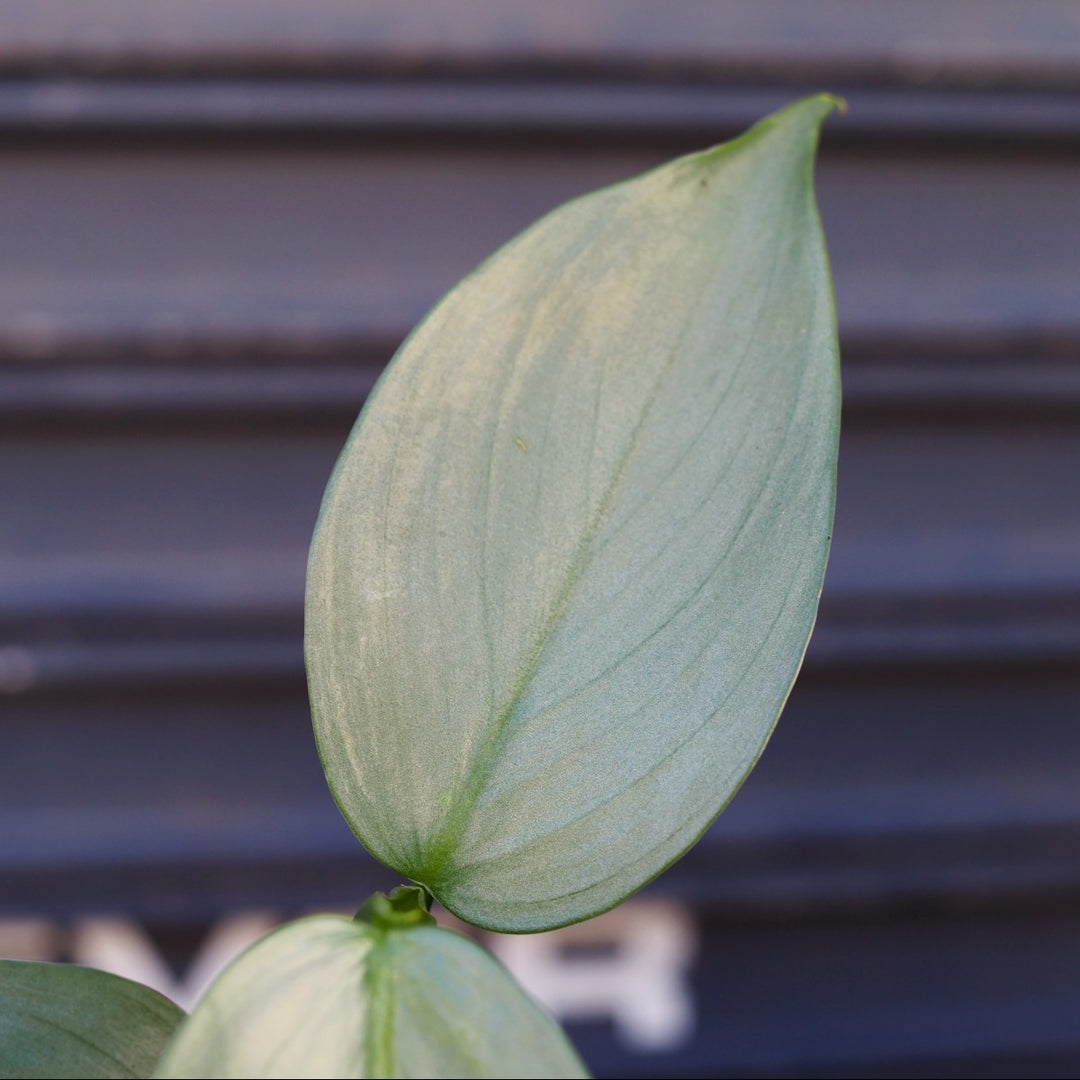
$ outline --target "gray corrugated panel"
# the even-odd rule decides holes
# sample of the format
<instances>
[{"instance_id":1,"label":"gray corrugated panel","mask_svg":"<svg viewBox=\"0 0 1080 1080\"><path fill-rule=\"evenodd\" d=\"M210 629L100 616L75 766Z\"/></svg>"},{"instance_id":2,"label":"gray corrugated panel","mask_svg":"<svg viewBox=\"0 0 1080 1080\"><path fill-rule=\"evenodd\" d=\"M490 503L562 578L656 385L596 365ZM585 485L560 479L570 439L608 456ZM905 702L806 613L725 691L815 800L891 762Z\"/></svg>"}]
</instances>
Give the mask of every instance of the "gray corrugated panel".
<instances>
[{"instance_id":1,"label":"gray corrugated panel","mask_svg":"<svg viewBox=\"0 0 1080 1080\"><path fill-rule=\"evenodd\" d=\"M1075 905L1080 897L1080 664L1080 514L1074 473L1080 454L1080 311L1077 282L1080 47L1076 4L959 0L903 4L738 2L421 3L91 3L0 3L0 691L4 781L0 788L0 912L130 910L146 919L205 920L234 905L352 903L392 881L359 848L331 802L313 745L304 692L300 632L305 553L323 485L354 415L396 342L446 287L529 220L565 199L726 135L811 86L844 90L852 109L826 128L818 184L836 275L847 395L834 549L818 627L802 677L759 768L696 849L649 888L695 905L706 924L706 950L693 979L705 1023L681 1058L631 1058L601 1039L595 1061L617 1075L963 1071L964 1063L1075 1062Z\"/></svg>"},{"instance_id":2,"label":"gray corrugated panel","mask_svg":"<svg viewBox=\"0 0 1080 1080\"><path fill-rule=\"evenodd\" d=\"M1032 911L921 911L901 917L867 916L857 919L809 917L727 923L706 918L703 927L704 946L696 981L701 1022L687 1046L645 1057L617 1044L601 1024L575 1024L571 1030L588 1059L604 1061L603 1075L627 1077L685 1076L734 1077L1067 1077L1075 1074L1080 1048L1073 1019L1079 1004L1074 973L1080 956L1080 922L1074 909L1046 907Z\"/></svg>"}]
</instances>

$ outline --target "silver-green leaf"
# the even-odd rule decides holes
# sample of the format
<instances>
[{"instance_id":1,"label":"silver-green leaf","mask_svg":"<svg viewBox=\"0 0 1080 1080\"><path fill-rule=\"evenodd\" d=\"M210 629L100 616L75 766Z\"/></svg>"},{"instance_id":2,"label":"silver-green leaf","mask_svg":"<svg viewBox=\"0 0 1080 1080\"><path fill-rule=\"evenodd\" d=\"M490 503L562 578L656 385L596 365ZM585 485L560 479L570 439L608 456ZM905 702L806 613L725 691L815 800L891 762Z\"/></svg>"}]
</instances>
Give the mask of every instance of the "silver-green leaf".
<instances>
[{"instance_id":1,"label":"silver-green leaf","mask_svg":"<svg viewBox=\"0 0 1080 1080\"><path fill-rule=\"evenodd\" d=\"M0 960L0 1078L125 1078L149 1076L163 1050L184 1015L180 1008L153 990L132 981L94 969L74 965Z\"/></svg>"},{"instance_id":2,"label":"silver-green leaf","mask_svg":"<svg viewBox=\"0 0 1080 1080\"><path fill-rule=\"evenodd\" d=\"M474 924L515 932L551 928L605 911L652 878L690 847L732 796L763 749L796 674L814 621L832 527L839 403L835 317L825 249L811 186L818 127L838 102L822 94L786 108L734 141L568 203L523 232L447 295L402 347L368 403L328 486L309 562L306 649L315 731L331 790L355 832L377 858L430 889L445 906Z\"/></svg>"},{"instance_id":3,"label":"silver-green leaf","mask_svg":"<svg viewBox=\"0 0 1080 1080\"><path fill-rule=\"evenodd\" d=\"M556 1023L533 1003L494 959L468 939L430 924L388 929L342 916L320 915L294 922L263 939L223 973L192 1012L154 1075L159 1078L259 1078L492 1077L583 1077L588 1075Z\"/></svg>"}]
</instances>

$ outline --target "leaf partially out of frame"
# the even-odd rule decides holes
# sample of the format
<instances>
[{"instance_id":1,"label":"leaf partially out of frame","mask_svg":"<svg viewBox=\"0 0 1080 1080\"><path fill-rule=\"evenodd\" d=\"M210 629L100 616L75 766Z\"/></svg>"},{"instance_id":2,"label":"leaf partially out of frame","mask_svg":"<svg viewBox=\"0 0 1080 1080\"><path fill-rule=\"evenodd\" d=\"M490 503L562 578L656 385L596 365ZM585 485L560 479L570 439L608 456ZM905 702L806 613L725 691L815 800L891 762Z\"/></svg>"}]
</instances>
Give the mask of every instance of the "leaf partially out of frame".
<instances>
[{"instance_id":1,"label":"leaf partially out of frame","mask_svg":"<svg viewBox=\"0 0 1080 1080\"><path fill-rule=\"evenodd\" d=\"M533 1003L494 959L465 937L427 924L393 930L335 915L320 915L297 921L269 935L226 970L197 1005L162 1061L156 1077L260 1078L265 1077L357 1078L378 1077L583 1077L588 1075L555 1022Z\"/></svg>"},{"instance_id":2,"label":"leaf partially out of frame","mask_svg":"<svg viewBox=\"0 0 1080 1080\"><path fill-rule=\"evenodd\" d=\"M309 564L306 651L317 740L332 791L356 834L379 859L429 888L448 909L478 925L517 932L555 927L608 909L653 877L691 846L737 789L763 748L798 670L814 619L831 535L839 397L835 319L826 254L811 188L818 127L838 102L824 94L794 104L732 142L571 202L527 229L449 293L410 337L377 387L346 447L326 494Z\"/></svg>"},{"instance_id":3,"label":"leaf partially out of frame","mask_svg":"<svg viewBox=\"0 0 1080 1080\"><path fill-rule=\"evenodd\" d=\"M157 992L135 982L97 970L73 965L0 960L0 1078L120 1078L149 1076L165 1046L184 1014L178 1007Z\"/></svg>"}]
</instances>

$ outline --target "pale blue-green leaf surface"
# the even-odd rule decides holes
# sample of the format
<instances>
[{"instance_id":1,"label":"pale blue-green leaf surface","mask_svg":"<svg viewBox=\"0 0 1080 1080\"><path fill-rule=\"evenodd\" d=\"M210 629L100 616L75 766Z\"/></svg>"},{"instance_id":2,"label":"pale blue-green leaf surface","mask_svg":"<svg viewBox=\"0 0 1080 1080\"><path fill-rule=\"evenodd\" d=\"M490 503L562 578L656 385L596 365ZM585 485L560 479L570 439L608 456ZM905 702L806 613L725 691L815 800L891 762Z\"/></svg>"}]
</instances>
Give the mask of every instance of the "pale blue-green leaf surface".
<instances>
[{"instance_id":1,"label":"pale blue-green leaf surface","mask_svg":"<svg viewBox=\"0 0 1080 1080\"><path fill-rule=\"evenodd\" d=\"M0 1078L124 1078L149 1076L164 1047L183 1017L182 1010L162 995L142 985L104 972L74 965L0 960Z\"/></svg>"},{"instance_id":2,"label":"pale blue-green leaf surface","mask_svg":"<svg viewBox=\"0 0 1080 1080\"><path fill-rule=\"evenodd\" d=\"M792 105L734 141L571 202L530 227L449 293L404 344L365 408L328 487L309 562L306 649L316 736L332 792L355 832L378 858L428 888L449 909L475 924L517 932L548 928L594 915L620 901L685 852L731 797L763 749L797 672L816 613L831 530L839 406L835 318L826 256L811 185L818 128L837 102L824 94Z\"/></svg>"},{"instance_id":3,"label":"pale blue-green leaf surface","mask_svg":"<svg viewBox=\"0 0 1080 1080\"><path fill-rule=\"evenodd\" d=\"M162 1060L156 1078L358 1078L583 1077L588 1075L556 1023L531 1001L496 961L469 939L429 924L390 930L337 915L320 915L297 921L269 935L226 970L197 1005Z\"/></svg>"}]
</instances>

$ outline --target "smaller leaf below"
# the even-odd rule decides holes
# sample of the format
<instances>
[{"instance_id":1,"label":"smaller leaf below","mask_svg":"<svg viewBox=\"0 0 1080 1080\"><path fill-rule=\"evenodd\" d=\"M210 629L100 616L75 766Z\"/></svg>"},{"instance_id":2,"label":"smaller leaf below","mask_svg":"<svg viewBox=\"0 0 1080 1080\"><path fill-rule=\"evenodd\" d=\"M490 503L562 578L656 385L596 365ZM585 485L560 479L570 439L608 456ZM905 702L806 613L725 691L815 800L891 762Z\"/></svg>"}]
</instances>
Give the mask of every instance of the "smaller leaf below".
<instances>
[{"instance_id":1,"label":"smaller leaf below","mask_svg":"<svg viewBox=\"0 0 1080 1080\"><path fill-rule=\"evenodd\" d=\"M149 987L101 971L72 965L0 960L0 1078L123 1078L148 1076L184 1014L180 1008Z\"/></svg>"},{"instance_id":2,"label":"smaller leaf below","mask_svg":"<svg viewBox=\"0 0 1080 1080\"><path fill-rule=\"evenodd\" d=\"M429 916L402 924L384 918L396 900L399 910L407 898L398 890L378 903L365 905L357 919L324 914L297 921L271 934L238 959L216 981L179 1032L154 1075L158 1077L262 1078L267 1077L357 1078L380 1077L584 1077L588 1074L556 1023L531 1000L496 961L466 937L430 925Z\"/></svg>"}]
</instances>

